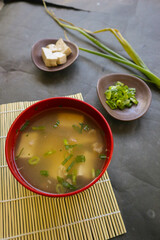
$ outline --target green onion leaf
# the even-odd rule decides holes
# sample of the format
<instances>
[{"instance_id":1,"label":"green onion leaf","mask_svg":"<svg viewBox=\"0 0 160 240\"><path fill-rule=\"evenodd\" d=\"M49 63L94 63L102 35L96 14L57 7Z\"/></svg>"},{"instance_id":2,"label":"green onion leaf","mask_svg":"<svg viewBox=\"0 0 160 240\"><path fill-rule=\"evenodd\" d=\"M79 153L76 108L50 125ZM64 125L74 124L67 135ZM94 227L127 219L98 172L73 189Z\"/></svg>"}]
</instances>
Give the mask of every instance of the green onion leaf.
<instances>
[{"instance_id":1,"label":"green onion leaf","mask_svg":"<svg viewBox=\"0 0 160 240\"><path fill-rule=\"evenodd\" d=\"M98 168L95 173L95 176L98 177L101 172Z\"/></svg>"},{"instance_id":2,"label":"green onion leaf","mask_svg":"<svg viewBox=\"0 0 160 240\"><path fill-rule=\"evenodd\" d=\"M72 126L77 132L82 133L83 129L85 131L89 131L89 126L87 124L83 123L79 123L80 126L76 125L72 125Z\"/></svg>"},{"instance_id":3,"label":"green onion leaf","mask_svg":"<svg viewBox=\"0 0 160 240\"><path fill-rule=\"evenodd\" d=\"M74 165L76 162L75 160L73 161L72 162L66 170L67 172L71 170L71 169Z\"/></svg>"},{"instance_id":4,"label":"green onion leaf","mask_svg":"<svg viewBox=\"0 0 160 240\"><path fill-rule=\"evenodd\" d=\"M67 157L66 157L62 163L62 165L65 165L69 159L74 155L72 154L71 154Z\"/></svg>"},{"instance_id":5,"label":"green onion leaf","mask_svg":"<svg viewBox=\"0 0 160 240\"><path fill-rule=\"evenodd\" d=\"M85 160L86 160L84 155L79 155L77 156L76 156L75 160L77 163L81 162L85 162Z\"/></svg>"},{"instance_id":6,"label":"green onion leaf","mask_svg":"<svg viewBox=\"0 0 160 240\"><path fill-rule=\"evenodd\" d=\"M76 146L77 146L77 144L69 145L67 139L64 139L64 143L66 150L67 150Z\"/></svg>"},{"instance_id":7,"label":"green onion leaf","mask_svg":"<svg viewBox=\"0 0 160 240\"><path fill-rule=\"evenodd\" d=\"M53 128L57 128L59 126L60 122L58 119L55 124L54 123Z\"/></svg>"},{"instance_id":8,"label":"green onion leaf","mask_svg":"<svg viewBox=\"0 0 160 240\"><path fill-rule=\"evenodd\" d=\"M47 170L41 170L40 173L42 176L47 176L45 177L49 176L49 174Z\"/></svg>"},{"instance_id":9,"label":"green onion leaf","mask_svg":"<svg viewBox=\"0 0 160 240\"><path fill-rule=\"evenodd\" d=\"M56 152L55 150L51 150L47 152L43 155L45 156L49 156Z\"/></svg>"},{"instance_id":10,"label":"green onion leaf","mask_svg":"<svg viewBox=\"0 0 160 240\"><path fill-rule=\"evenodd\" d=\"M28 160L28 163L31 165L36 165L40 160L40 158L36 156L33 157Z\"/></svg>"},{"instance_id":11,"label":"green onion leaf","mask_svg":"<svg viewBox=\"0 0 160 240\"><path fill-rule=\"evenodd\" d=\"M21 155L24 149L25 148L22 148L19 153L15 158L16 161Z\"/></svg>"},{"instance_id":12,"label":"green onion leaf","mask_svg":"<svg viewBox=\"0 0 160 240\"><path fill-rule=\"evenodd\" d=\"M104 159L105 160L107 158L106 155L102 154L100 155L99 156L100 159Z\"/></svg>"},{"instance_id":13,"label":"green onion leaf","mask_svg":"<svg viewBox=\"0 0 160 240\"><path fill-rule=\"evenodd\" d=\"M62 178L58 176L57 175L57 179L60 184L64 187L71 190L75 190L76 188L76 187L66 181Z\"/></svg>"}]
</instances>

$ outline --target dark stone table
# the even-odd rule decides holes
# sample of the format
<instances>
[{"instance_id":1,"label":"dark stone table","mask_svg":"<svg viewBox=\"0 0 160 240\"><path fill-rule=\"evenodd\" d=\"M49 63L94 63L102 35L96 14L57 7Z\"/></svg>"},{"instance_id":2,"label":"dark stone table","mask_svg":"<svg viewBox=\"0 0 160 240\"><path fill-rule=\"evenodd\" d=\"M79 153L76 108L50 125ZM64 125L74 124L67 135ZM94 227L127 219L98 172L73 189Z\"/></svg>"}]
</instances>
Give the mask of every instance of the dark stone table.
<instances>
[{"instance_id":1,"label":"dark stone table","mask_svg":"<svg viewBox=\"0 0 160 240\"><path fill-rule=\"evenodd\" d=\"M122 122L114 119L107 114L103 108L97 96L96 87L98 79L107 74L112 73L138 73L130 69L106 59L83 52L82 51L74 64L61 72L51 73L47 73L39 70L33 63L31 59L31 48L34 43L43 38L57 38L64 37L64 30L55 23L46 13L42 5L37 1L30 3L21 1L10 3L6 3L0 13L0 104L21 101L27 101L59 96L69 95L81 92L85 101L91 104L95 107L105 116L111 127L114 139L114 151L112 160L108 170L112 184L128 233L116 239L139 240L160 240L160 92L154 85L148 84L152 92L152 102L148 111L144 116L137 120L129 122ZM79 26L93 31L99 29L107 27L112 27L117 28L130 43L142 58L146 64L156 75L160 76L160 0L119 0L91 1L87 0L83 1L49 1L56 5L50 6L58 17L62 17L67 20ZM114 50L126 56L126 54L116 39L109 33L102 33L98 35L101 40ZM67 30L67 34L68 38L79 46L95 49L89 45L89 42L79 33Z\"/></svg>"}]
</instances>

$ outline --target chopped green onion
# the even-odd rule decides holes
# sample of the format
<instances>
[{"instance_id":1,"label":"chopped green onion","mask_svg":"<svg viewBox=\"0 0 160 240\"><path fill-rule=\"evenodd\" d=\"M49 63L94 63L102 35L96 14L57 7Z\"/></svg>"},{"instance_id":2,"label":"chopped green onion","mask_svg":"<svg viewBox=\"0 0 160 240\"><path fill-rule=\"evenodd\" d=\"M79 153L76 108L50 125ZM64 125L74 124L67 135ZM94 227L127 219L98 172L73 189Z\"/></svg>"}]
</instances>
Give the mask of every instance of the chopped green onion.
<instances>
[{"instance_id":1,"label":"chopped green onion","mask_svg":"<svg viewBox=\"0 0 160 240\"><path fill-rule=\"evenodd\" d=\"M47 170L41 170L40 173L42 176L47 176L45 177L49 176L49 174Z\"/></svg>"},{"instance_id":2,"label":"chopped green onion","mask_svg":"<svg viewBox=\"0 0 160 240\"><path fill-rule=\"evenodd\" d=\"M87 131L89 131L89 129L88 125L83 123L79 123L80 126L76 125L72 125L72 126L77 132L82 133L82 130Z\"/></svg>"},{"instance_id":3,"label":"chopped green onion","mask_svg":"<svg viewBox=\"0 0 160 240\"><path fill-rule=\"evenodd\" d=\"M34 126L33 125L32 130L44 130L46 128L43 126Z\"/></svg>"},{"instance_id":4,"label":"chopped green onion","mask_svg":"<svg viewBox=\"0 0 160 240\"><path fill-rule=\"evenodd\" d=\"M72 162L66 170L67 172L70 171L70 170L74 165L76 162L75 160L73 161Z\"/></svg>"},{"instance_id":5,"label":"chopped green onion","mask_svg":"<svg viewBox=\"0 0 160 240\"><path fill-rule=\"evenodd\" d=\"M98 168L95 173L95 176L98 177L101 172Z\"/></svg>"},{"instance_id":6,"label":"chopped green onion","mask_svg":"<svg viewBox=\"0 0 160 240\"><path fill-rule=\"evenodd\" d=\"M100 156L99 154L99 158L102 159L106 159L107 158L106 155L101 154Z\"/></svg>"},{"instance_id":7,"label":"chopped green onion","mask_svg":"<svg viewBox=\"0 0 160 240\"><path fill-rule=\"evenodd\" d=\"M47 152L43 155L45 156L49 156L56 152L55 150L52 150Z\"/></svg>"},{"instance_id":8,"label":"chopped green onion","mask_svg":"<svg viewBox=\"0 0 160 240\"><path fill-rule=\"evenodd\" d=\"M57 175L57 179L60 184L62 184L62 186L71 190L75 190L76 188L76 187L66 181L62 178L58 176Z\"/></svg>"},{"instance_id":9,"label":"chopped green onion","mask_svg":"<svg viewBox=\"0 0 160 240\"><path fill-rule=\"evenodd\" d=\"M74 155L72 154L71 154L67 157L66 157L62 163L62 165L65 165L69 159Z\"/></svg>"},{"instance_id":10,"label":"chopped green onion","mask_svg":"<svg viewBox=\"0 0 160 240\"><path fill-rule=\"evenodd\" d=\"M80 127L77 125L72 125L72 126L77 132L82 133L81 127Z\"/></svg>"},{"instance_id":11,"label":"chopped green onion","mask_svg":"<svg viewBox=\"0 0 160 240\"><path fill-rule=\"evenodd\" d=\"M24 149L25 148L22 148L19 153L15 158L16 161L21 155Z\"/></svg>"},{"instance_id":12,"label":"chopped green onion","mask_svg":"<svg viewBox=\"0 0 160 240\"><path fill-rule=\"evenodd\" d=\"M72 173L72 179L73 185L76 185L77 179L77 169L74 169Z\"/></svg>"},{"instance_id":13,"label":"chopped green onion","mask_svg":"<svg viewBox=\"0 0 160 240\"><path fill-rule=\"evenodd\" d=\"M76 146L77 146L77 144L69 145L67 139L64 139L64 143L66 150L67 150Z\"/></svg>"},{"instance_id":14,"label":"chopped green onion","mask_svg":"<svg viewBox=\"0 0 160 240\"><path fill-rule=\"evenodd\" d=\"M73 174L72 176L72 180L74 186L76 183L77 176Z\"/></svg>"},{"instance_id":15,"label":"chopped green onion","mask_svg":"<svg viewBox=\"0 0 160 240\"><path fill-rule=\"evenodd\" d=\"M28 119L20 129L20 131L23 131L28 127L29 123L29 122Z\"/></svg>"},{"instance_id":16,"label":"chopped green onion","mask_svg":"<svg viewBox=\"0 0 160 240\"><path fill-rule=\"evenodd\" d=\"M77 156L76 156L75 160L77 163L80 162L85 162L85 160L86 160L84 155L79 155Z\"/></svg>"},{"instance_id":17,"label":"chopped green onion","mask_svg":"<svg viewBox=\"0 0 160 240\"><path fill-rule=\"evenodd\" d=\"M122 82L118 81L114 86L109 86L109 88L105 91L106 101L106 102L108 105L112 110L115 109L119 108L119 109L123 110L123 109L128 107L129 108L134 104L138 105L138 102L135 96L136 92L136 89L134 88L130 88Z\"/></svg>"},{"instance_id":18,"label":"chopped green onion","mask_svg":"<svg viewBox=\"0 0 160 240\"><path fill-rule=\"evenodd\" d=\"M95 178L95 170L96 169L92 168L91 173L92 174L92 178Z\"/></svg>"},{"instance_id":19,"label":"chopped green onion","mask_svg":"<svg viewBox=\"0 0 160 240\"><path fill-rule=\"evenodd\" d=\"M53 128L57 128L59 126L60 122L58 119L55 124L54 123Z\"/></svg>"},{"instance_id":20,"label":"chopped green onion","mask_svg":"<svg viewBox=\"0 0 160 240\"><path fill-rule=\"evenodd\" d=\"M68 143L67 139L64 139L64 145L68 145Z\"/></svg>"},{"instance_id":21,"label":"chopped green onion","mask_svg":"<svg viewBox=\"0 0 160 240\"><path fill-rule=\"evenodd\" d=\"M33 157L28 160L28 163L31 165L36 165L40 160L40 158L36 156Z\"/></svg>"}]
</instances>

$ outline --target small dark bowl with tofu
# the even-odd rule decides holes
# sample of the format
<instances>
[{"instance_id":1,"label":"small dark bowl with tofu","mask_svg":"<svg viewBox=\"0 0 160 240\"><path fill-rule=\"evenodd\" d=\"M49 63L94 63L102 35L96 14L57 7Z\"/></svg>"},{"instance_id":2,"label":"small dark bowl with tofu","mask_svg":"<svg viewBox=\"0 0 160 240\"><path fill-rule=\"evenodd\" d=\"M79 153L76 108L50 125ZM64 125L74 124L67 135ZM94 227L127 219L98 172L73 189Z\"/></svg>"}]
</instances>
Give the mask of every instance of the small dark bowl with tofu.
<instances>
[{"instance_id":1,"label":"small dark bowl with tofu","mask_svg":"<svg viewBox=\"0 0 160 240\"><path fill-rule=\"evenodd\" d=\"M77 45L75 43L68 41L64 40L61 38L59 39L43 39L37 42L32 46L31 55L32 60L36 67L40 69L41 70L49 72L54 72L62 70L68 67L73 64L78 57L79 53L79 49Z\"/></svg>"},{"instance_id":2,"label":"small dark bowl with tofu","mask_svg":"<svg viewBox=\"0 0 160 240\"><path fill-rule=\"evenodd\" d=\"M15 120L11 126L8 132L6 140L5 149L6 160L9 168L11 172L17 181L25 187L31 191L44 196L51 197L64 197L72 195L77 194L87 189L97 182L102 176L105 172L109 165L112 157L113 149L113 138L112 133L110 127L108 123L102 114L95 108L91 105L83 101L77 99L66 97L57 97L43 100L35 103L30 106L23 111ZM28 122L34 117L38 114L43 114L47 110L53 110L58 108L71 108L79 111L85 115L85 114L92 118L96 122L99 127L101 132L103 132L105 149L107 149L105 154L106 154L104 161L103 167L100 173L96 176L87 184L81 188L73 190L74 191L59 194L50 192L46 192L41 189L36 188L27 181L25 179L21 174L18 168L16 163L15 150L16 142L18 141L18 137L20 133L18 130L22 129L26 124ZM49 181L53 180L49 178Z\"/></svg>"}]
</instances>

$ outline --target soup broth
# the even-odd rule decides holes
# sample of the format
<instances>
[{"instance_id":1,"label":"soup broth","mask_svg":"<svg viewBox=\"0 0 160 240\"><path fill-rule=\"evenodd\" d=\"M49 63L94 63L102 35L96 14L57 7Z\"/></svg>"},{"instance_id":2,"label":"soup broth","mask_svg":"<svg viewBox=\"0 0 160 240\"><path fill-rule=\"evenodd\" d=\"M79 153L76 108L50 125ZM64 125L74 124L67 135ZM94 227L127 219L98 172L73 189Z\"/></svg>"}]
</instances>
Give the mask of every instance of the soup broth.
<instances>
[{"instance_id":1,"label":"soup broth","mask_svg":"<svg viewBox=\"0 0 160 240\"><path fill-rule=\"evenodd\" d=\"M94 119L83 113L74 109L68 108L58 108L54 109L51 109L39 114L25 123L19 131L18 140L15 149L15 159L19 172L30 185L45 192L62 194L63 193L74 191L83 187L89 183L100 174L104 165L106 158L106 147L104 134L94 120Z\"/></svg>"}]
</instances>

